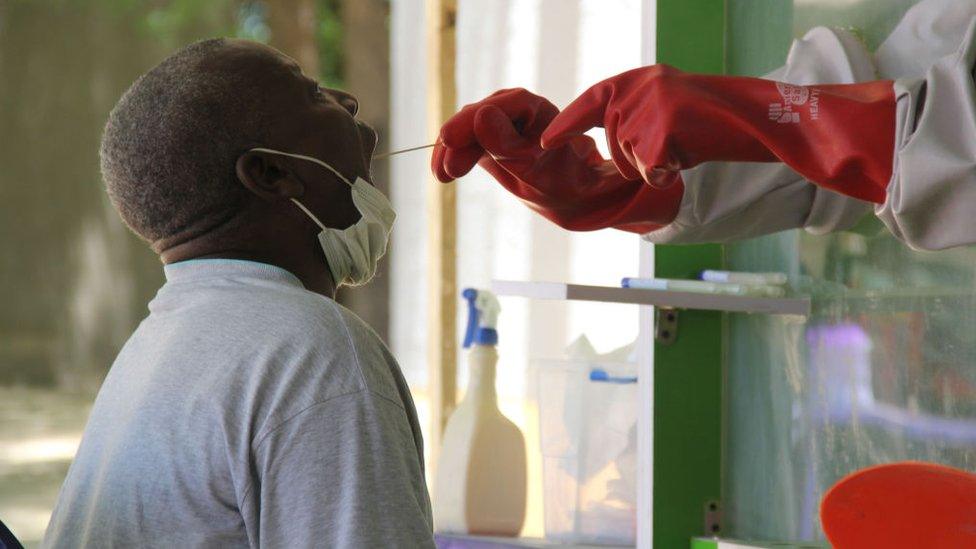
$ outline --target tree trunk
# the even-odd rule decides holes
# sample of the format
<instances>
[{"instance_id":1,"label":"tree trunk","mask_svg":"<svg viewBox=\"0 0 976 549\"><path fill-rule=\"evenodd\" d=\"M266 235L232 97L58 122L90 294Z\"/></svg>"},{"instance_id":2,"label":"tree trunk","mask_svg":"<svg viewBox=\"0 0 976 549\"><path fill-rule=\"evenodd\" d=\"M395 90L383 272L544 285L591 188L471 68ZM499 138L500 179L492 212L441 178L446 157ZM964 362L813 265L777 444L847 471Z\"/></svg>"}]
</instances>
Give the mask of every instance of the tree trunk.
<instances>
[{"instance_id":1,"label":"tree trunk","mask_svg":"<svg viewBox=\"0 0 976 549\"><path fill-rule=\"evenodd\" d=\"M316 27L318 20L316 14L316 0L266 0L266 5L268 9L268 23L271 30L270 45L295 59L308 77L319 78L319 59L316 38Z\"/></svg>"}]
</instances>

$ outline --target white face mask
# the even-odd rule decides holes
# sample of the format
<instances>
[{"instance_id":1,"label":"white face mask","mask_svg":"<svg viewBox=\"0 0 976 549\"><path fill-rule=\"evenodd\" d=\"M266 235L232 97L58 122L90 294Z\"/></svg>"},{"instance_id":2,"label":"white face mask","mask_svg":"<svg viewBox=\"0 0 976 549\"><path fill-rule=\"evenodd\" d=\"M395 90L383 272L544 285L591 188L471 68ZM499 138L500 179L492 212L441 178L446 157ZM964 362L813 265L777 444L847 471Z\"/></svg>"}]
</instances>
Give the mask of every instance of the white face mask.
<instances>
[{"instance_id":1,"label":"white face mask","mask_svg":"<svg viewBox=\"0 0 976 549\"><path fill-rule=\"evenodd\" d=\"M264 148L252 148L252 152L272 153L314 162L329 170L351 187L353 202L362 218L346 229L327 228L312 212L296 199L291 200L322 229L318 236L320 244L337 287L344 284L355 286L363 285L369 282L375 274L379 260L385 253L396 214L388 198L375 187L359 177L352 183L330 165L316 158Z\"/></svg>"}]
</instances>

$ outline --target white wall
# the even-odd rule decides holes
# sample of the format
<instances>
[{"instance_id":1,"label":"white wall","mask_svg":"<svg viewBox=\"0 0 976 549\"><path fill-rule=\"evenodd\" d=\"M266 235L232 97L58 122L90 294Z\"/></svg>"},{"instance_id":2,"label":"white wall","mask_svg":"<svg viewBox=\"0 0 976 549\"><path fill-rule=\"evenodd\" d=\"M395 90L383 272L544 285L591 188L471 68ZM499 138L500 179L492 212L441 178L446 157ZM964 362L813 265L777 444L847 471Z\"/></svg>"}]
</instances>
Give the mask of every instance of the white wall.
<instances>
[{"instance_id":1,"label":"white wall","mask_svg":"<svg viewBox=\"0 0 976 549\"><path fill-rule=\"evenodd\" d=\"M392 237L389 260L392 264L390 344L412 387L423 387L426 383L425 357L427 340L419 327L426 326L426 295L425 273L426 241L425 210L426 190L432 184L429 169L429 150L391 157L391 200L399 213ZM424 0L394 0L392 4L391 33L391 130L386 149L380 144L378 150L399 149L431 142L432 138L427 135L427 50L424 33Z\"/></svg>"},{"instance_id":2,"label":"white wall","mask_svg":"<svg viewBox=\"0 0 976 549\"><path fill-rule=\"evenodd\" d=\"M641 0L459 0L457 59L458 106L478 100L500 88L525 87L563 107L593 82L640 65ZM478 168L458 182L458 285L486 288L492 279L565 281L617 285L621 277L638 274L638 237L621 232L569 233L535 215ZM559 356L568 342L583 332L588 335L598 350L606 351L632 342L638 333L637 308L607 304L531 302L523 299L501 298L498 389L503 411L523 427L531 455L537 452L533 412L530 364L534 358ZM399 213L392 249L391 344L414 391L420 411L426 420L425 260L425 191L433 184L428 171L429 153L421 152L393 158L391 194ZM392 25L393 109L391 148L398 148L432 142L426 131L426 53L423 0L394 0ZM528 534L539 534L540 493L531 486ZM463 356L459 356L459 384L464 387L467 371ZM459 307L459 333L463 333L465 308Z\"/></svg>"}]
</instances>

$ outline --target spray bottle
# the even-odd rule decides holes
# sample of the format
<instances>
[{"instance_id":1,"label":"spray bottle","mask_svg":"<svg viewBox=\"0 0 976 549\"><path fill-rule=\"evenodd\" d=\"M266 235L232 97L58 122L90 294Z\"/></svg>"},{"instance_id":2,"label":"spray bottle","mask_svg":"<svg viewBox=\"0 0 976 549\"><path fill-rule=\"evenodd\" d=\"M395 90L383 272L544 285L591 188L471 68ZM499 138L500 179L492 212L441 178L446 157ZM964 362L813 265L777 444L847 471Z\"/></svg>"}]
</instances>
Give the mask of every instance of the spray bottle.
<instances>
[{"instance_id":1,"label":"spray bottle","mask_svg":"<svg viewBox=\"0 0 976 549\"><path fill-rule=\"evenodd\" d=\"M463 347L468 349L469 381L466 393L446 424L434 486L434 526L440 532L501 536L518 536L524 522L526 502L526 453L524 439L517 426L499 411L495 386L495 370L498 356L496 349L498 338L496 326L500 306L494 295L484 290L466 289L462 294L468 303L468 324Z\"/></svg>"}]
</instances>

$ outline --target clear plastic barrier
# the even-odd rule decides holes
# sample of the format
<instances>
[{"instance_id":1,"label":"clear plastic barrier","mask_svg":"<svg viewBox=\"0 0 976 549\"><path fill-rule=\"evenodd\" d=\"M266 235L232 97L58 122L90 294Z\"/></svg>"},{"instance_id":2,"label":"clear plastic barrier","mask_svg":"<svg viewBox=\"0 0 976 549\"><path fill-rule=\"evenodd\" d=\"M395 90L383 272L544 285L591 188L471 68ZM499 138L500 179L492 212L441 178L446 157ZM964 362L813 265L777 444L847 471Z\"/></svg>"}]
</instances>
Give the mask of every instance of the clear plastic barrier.
<instances>
[{"instance_id":1,"label":"clear plastic barrier","mask_svg":"<svg viewBox=\"0 0 976 549\"><path fill-rule=\"evenodd\" d=\"M726 327L726 394L723 487L724 535L745 539L822 540L817 508L825 491L844 475L869 465L902 460L923 460L973 470L976 462L976 249L960 249L936 253L915 253L888 235L878 223L868 220L852 231L817 238L795 230L726 247L729 268L755 271L782 270L813 295L814 314L807 320L730 314ZM874 48L912 2L860 1L842 2L807 1L801 2L730 2L730 72L759 75L782 63L791 38L816 25L840 25L854 30Z\"/></svg>"}]
</instances>

